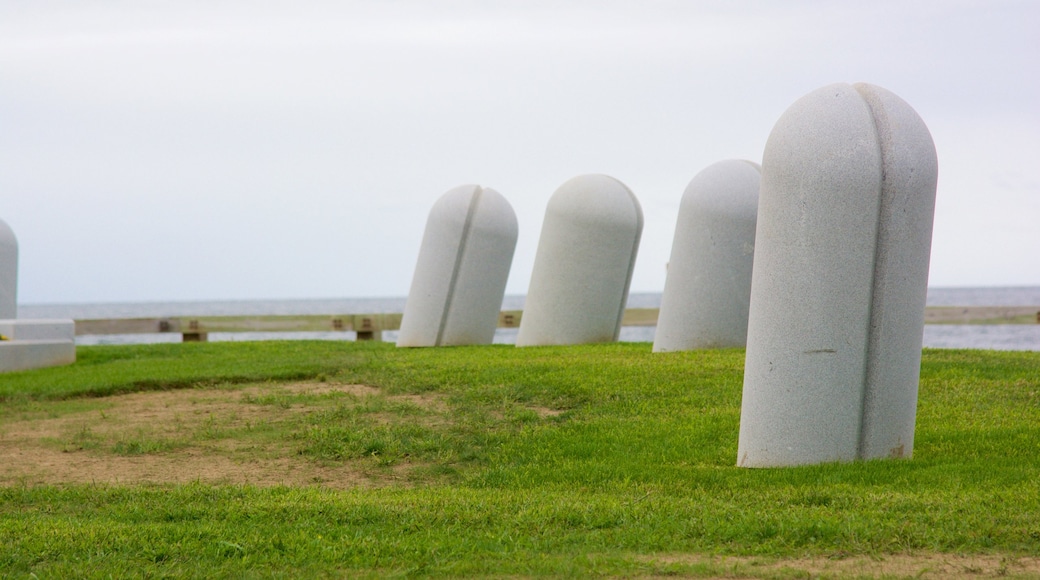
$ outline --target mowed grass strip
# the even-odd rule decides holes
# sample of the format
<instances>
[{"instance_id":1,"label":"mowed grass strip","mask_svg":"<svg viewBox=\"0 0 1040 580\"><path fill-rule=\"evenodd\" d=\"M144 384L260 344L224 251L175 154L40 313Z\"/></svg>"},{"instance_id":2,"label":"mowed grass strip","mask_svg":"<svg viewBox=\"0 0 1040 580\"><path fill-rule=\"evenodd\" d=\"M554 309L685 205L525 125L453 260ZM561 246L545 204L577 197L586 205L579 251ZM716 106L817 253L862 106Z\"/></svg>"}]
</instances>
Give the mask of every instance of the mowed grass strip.
<instances>
[{"instance_id":1,"label":"mowed grass strip","mask_svg":"<svg viewBox=\"0 0 1040 580\"><path fill-rule=\"evenodd\" d=\"M1040 573L1015 564L1040 558L1040 353L926 350L922 369L914 459L757 470L735 468L743 357L739 350L652 354L647 343L519 349L502 346L399 350L388 344L266 342L80 348L77 365L0 376L0 421L98 411L90 403L120 393L183 388L185 395L242 389L241 409L293 410L246 431L231 424L193 431L181 441L242 441L320 465L359 465L375 484L335 490L321 485L273 486L189 484L135 485L10 485L0 489L0 574L49 576L242 575L430 576L651 575L798 577L801 569L774 565L800 558L978 555L997 559L1005 575ZM143 440L131 451L106 440L76 454L165 456L177 452ZM289 381L364 386L372 391L292 391L280 385ZM935 562L882 572L913 576Z\"/></svg>"},{"instance_id":2,"label":"mowed grass strip","mask_svg":"<svg viewBox=\"0 0 1040 580\"><path fill-rule=\"evenodd\" d=\"M380 344L358 343L348 348L334 341L262 341L256 342L200 343L170 343L147 345L77 347L77 361L74 365L0 374L0 401L57 399L74 397L97 396L152 390L164 390L266 381L286 381L321 377L368 358L370 349L386 348Z\"/></svg>"}]
</instances>

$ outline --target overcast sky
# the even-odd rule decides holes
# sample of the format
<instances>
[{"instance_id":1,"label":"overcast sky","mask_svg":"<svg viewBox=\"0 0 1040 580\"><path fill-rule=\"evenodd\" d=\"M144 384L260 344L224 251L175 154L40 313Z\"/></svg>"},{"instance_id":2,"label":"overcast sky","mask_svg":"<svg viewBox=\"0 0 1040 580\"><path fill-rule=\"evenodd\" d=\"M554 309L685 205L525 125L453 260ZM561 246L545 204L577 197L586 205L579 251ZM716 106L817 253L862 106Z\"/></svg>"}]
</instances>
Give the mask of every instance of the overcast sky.
<instances>
[{"instance_id":1,"label":"overcast sky","mask_svg":"<svg viewBox=\"0 0 1040 580\"><path fill-rule=\"evenodd\" d=\"M833 82L870 82L898 94L919 112L935 139L940 169L930 280L932 286L1040 285L1040 3L1034 0L712 1L318 1L0 0L0 214L20 240L19 303L396 296L407 294L428 210L439 195L460 184L476 183L503 193L518 214L520 234L507 292L526 293L546 203L557 187L576 174L606 173L629 185L642 204L646 224L631 290L661 291L682 190L697 171L729 157L760 161L766 139L779 115L800 96Z\"/></svg>"}]
</instances>

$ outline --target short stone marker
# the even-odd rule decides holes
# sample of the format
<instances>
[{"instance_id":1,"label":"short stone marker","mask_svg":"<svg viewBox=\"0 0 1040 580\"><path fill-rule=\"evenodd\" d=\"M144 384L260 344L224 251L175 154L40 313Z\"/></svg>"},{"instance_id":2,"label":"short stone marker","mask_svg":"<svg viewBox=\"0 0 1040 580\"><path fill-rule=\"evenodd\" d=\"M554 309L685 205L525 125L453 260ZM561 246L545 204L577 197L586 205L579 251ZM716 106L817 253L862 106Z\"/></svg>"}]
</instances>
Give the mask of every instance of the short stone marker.
<instances>
[{"instance_id":1,"label":"short stone marker","mask_svg":"<svg viewBox=\"0 0 1040 580\"><path fill-rule=\"evenodd\" d=\"M493 341L518 234L516 215L508 201L496 191L476 185L465 185L450 190L438 199L430 211L396 344L401 347L489 344Z\"/></svg>"},{"instance_id":2,"label":"short stone marker","mask_svg":"<svg viewBox=\"0 0 1040 580\"><path fill-rule=\"evenodd\" d=\"M0 319L0 335L6 338L0 341L0 372L9 372L75 363L75 324L73 320L61 319Z\"/></svg>"},{"instance_id":3,"label":"short stone marker","mask_svg":"<svg viewBox=\"0 0 1040 580\"><path fill-rule=\"evenodd\" d=\"M558 188L548 203L516 342L516 346L561 345L614 341L618 338L643 225L643 215L637 199L626 186L614 178L603 175L583 175L571 179Z\"/></svg>"},{"instance_id":4,"label":"short stone marker","mask_svg":"<svg viewBox=\"0 0 1040 580\"><path fill-rule=\"evenodd\" d=\"M0 220L0 372L10 372L75 363L75 321L64 319L17 319L18 243L13 231L4 221Z\"/></svg>"},{"instance_id":5,"label":"short stone marker","mask_svg":"<svg viewBox=\"0 0 1040 580\"><path fill-rule=\"evenodd\" d=\"M867 84L834 84L815 91L796 101L777 121L764 150L737 463L745 467L783 466L889 457L909 457L912 453L937 171L935 148L925 124L908 104L883 88Z\"/></svg>"},{"instance_id":6,"label":"short stone marker","mask_svg":"<svg viewBox=\"0 0 1040 580\"><path fill-rule=\"evenodd\" d=\"M0 319L13 319L17 317L17 288L18 266L18 244L17 239L10 227L4 221L0 219Z\"/></svg>"},{"instance_id":7,"label":"short stone marker","mask_svg":"<svg viewBox=\"0 0 1040 580\"><path fill-rule=\"evenodd\" d=\"M685 190L680 206L652 351L659 352L714 348L743 348L746 344L757 211L761 168L757 163L741 160L727 160L711 165L696 175Z\"/></svg>"}]
</instances>

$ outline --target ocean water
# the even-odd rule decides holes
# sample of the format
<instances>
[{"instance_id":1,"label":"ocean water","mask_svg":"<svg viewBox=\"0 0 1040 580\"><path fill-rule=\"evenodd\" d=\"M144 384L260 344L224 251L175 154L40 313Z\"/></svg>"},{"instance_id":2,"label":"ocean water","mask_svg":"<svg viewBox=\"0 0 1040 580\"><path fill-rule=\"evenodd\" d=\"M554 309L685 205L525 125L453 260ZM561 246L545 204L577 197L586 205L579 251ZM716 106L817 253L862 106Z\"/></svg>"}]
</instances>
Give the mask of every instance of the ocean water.
<instances>
[{"instance_id":1,"label":"ocean water","mask_svg":"<svg viewBox=\"0 0 1040 580\"><path fill-rule=\"evenodd\" d=\"M403 312L405 297L376 298L163 302L70 304L19 304L19 318L58 318L91 319L156 317L382 313ZM1040 351L1040 325L925 325L924 346L932 348L966 348ZM1040 306L1040 286L1025 287L947 288L929 288L926 302L933 306ZM354 332L317 332L273 333L251 332L247 333L210 333L209 340L214 341L293 339L355 340ZM181 341L180 334L77 336L77 344L119 344ZM655 327L624 327L619 340L631 342L653 342ZM660 306L661 293L634 293L629 296L628 308L652 308ZM503 344L515 343L517 329L498 329L494 341ZM503 300L503 309L523 309L524 296L510 295ZM396 341L396 331L384 332L384 340Z\"/></svg>"}]
</instances>

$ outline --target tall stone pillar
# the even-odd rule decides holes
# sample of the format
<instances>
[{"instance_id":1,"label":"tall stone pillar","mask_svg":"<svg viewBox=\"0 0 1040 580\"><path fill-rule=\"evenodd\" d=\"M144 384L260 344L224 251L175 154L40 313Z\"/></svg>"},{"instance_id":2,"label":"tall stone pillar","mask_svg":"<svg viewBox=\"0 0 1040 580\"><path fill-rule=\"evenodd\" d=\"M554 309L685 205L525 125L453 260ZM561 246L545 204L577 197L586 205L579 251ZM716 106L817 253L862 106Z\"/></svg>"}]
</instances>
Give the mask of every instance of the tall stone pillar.
<instances>
[{"instance_id":1,"label":"tall stone pillar","mask_svg":"<svg viewBox=\"0 0 1040 580\"><path fill-rule=\"evenodd\" d=\"M606 175L584 175L567 180L552 196L547 207L523 314L516 342L517 346L560 345L614 341L618 338L643 225L642 211L634 194L620 181Z\"/></svg>"},{"instance_id":2,"label":"tall stone pillar","mask_svg":"<svg viewBox=\"0 0 1040 580\"><path fill-rule=\"evenodd\" d=\"M396 345L402 347L489 344L493 341L518 234L516 215L508 201L496 191L475 185L466 185L452 189L439 198L430 211Z\"/></svg>"},{"instance_id":3,"label":"tall stone pillar","mask_svg":"<svg viewBox=\"0 0 1040 580\"><path fill-rule=\"evenodd\" d=\"M696 175L686 189L681 201L652 351L658 352L712 348L744 348L746 342L760 176L760 165L749 161L727 160L711 165Z\"/></svg>"},{"instance_id":4,"label":"tall stone pillar","mask_svg":"<svg viewBox=\"0 0 1040 580\"><path fill-rule=\"evenodd\" d=\"M0 319L17 319L17 290L18 268L18 243L13 231L4 221L0 219Z\"/></svg>"},{"instance_id":5,"label":"tall stone pillar","mask_svg":"<svg viewBox=\"0 0 1040 580\"><path fill-rule=\"evenodd\" d=\"M937 171L935 148L925 124L909 105L885 89L867 84L833 84L810 93L793 104L776 123L764 150L737 463L746 467L782 466L885 457L909 457L912 452Z\"/></svg>"}]
</instances>

